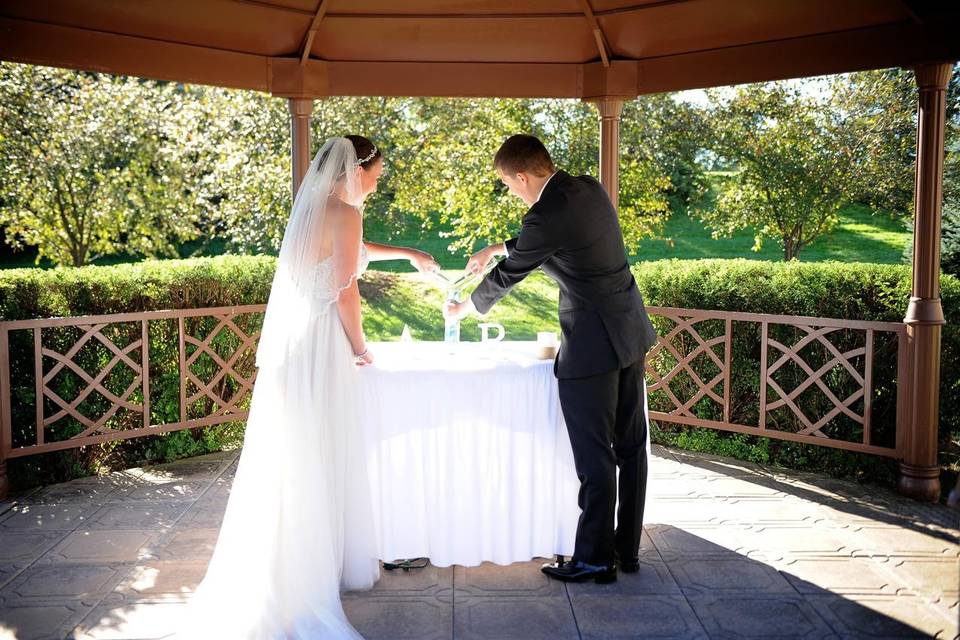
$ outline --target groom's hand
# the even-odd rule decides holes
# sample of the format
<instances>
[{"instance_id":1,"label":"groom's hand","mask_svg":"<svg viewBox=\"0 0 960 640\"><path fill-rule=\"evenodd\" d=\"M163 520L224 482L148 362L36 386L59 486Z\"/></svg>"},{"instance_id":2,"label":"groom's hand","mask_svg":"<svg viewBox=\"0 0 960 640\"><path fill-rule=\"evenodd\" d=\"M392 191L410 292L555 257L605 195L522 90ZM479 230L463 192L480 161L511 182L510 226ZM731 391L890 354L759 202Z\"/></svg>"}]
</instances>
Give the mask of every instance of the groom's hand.
<instances>
[{"instance_id":1,"label":"groom's hand","mask_svg":"<svg viewBox=\"0 0 960 640\"><path fill-rule=\"evenodd\" d=\"M492 247L488 246L472 255L466 264L465 271L475 275L482 273L487 265L493 257Z\"/></svg>"},{"instance_id":2,"label":"groom's hand","mask_svg":"<svg viewBox=\"0 0 960 640\"><path fill-rule=\"evenodd\" d=\"M500 255L507 256L507 251L504 243L499 243L488 246L474 254L468 261L465 270L470 273L475 274L480 274L484 272L491 261Z\"/></svg>"},{"instance_id":3,"label":"groom's hand","mask_svg":"<svg viewBox=\"0 0 960 640\"><path fill-rule=\"evenodd\" d=\"M476 310L471 299L469 297L464 301L459 303L450 301L445 302L443 308L443 316L447 319L459 320Z\"/></svg>"},{"instance_id":4,"label":"groom's hand","mask_svg":"<svg viewBox=\"0 0 960 640\"><path fill-rule=\"evenodd\" d=\"M412 266L421 274L434 274L439 272L440 266L434 258L429 253L417 250L412 250L409 260Z\"/></svg>"}]
</instances>

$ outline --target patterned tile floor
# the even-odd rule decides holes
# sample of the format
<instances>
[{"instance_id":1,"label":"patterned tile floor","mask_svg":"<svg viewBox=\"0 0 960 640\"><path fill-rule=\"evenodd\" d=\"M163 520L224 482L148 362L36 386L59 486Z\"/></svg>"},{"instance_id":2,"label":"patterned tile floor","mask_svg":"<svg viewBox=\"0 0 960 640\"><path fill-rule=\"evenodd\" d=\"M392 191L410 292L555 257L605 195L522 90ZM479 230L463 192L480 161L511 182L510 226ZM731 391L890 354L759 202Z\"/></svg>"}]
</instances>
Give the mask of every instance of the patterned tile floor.
<instances>
[{"instance_id":1,"label":"patterned tile floor","mask_svg":"<svg viewBox=\"0 0 960 640\"><path fill-rule=\"evenodd\" d=\"M490 639L763 638L958 638L959 513L941 506L916 503L885 490L803 473L774 470L736 461L656 447L640 572L610 585L566 585L548 580L538 571L539 561L503 566L428 568L408 572L386 572L375 590L344 595L344 606L351 619L368 639ZM51 486L0 503L0 638L148 639L164 637L204 571L216 538L236 462L236 453L225 453Z\"/></svg>"}]
</instances>

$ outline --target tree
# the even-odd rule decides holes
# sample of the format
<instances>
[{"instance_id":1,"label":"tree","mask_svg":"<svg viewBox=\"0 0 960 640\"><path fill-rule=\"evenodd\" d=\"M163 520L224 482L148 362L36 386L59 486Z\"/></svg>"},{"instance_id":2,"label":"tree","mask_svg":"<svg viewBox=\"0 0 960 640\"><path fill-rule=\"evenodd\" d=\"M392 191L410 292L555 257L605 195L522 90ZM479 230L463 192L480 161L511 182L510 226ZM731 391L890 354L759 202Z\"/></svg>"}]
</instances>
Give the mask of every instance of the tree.
<instances>
[{"instance_id":1,"label":"tree","mask_svg":"<svg viewBox=\"0 0 960 640\"><path fill-rule=\"evenodd\" d=\"M849 193L850 158L845 147L847 139L824 114L826 110L812 98L803 96L803 84L791 86L781 83L740 86L727 101L714 91L710 97L716 104L709 116L713 147L719 155L736 163L737 170L720 183L716 208L700 210L700 216L713 231L713 236L729 235L740 229L753 228L755 232L755 250L759 250L765 237L780 241L786 261L797 257L804 247L831 230L837 224L839 208Z\"/></svg>"},{"instance_id":2,"label":"tree","mask_svg":"<svg viewBox=\"0 0 960 640\"><path fill-rule=\"evenodd\" d=\"M676 100L672 94L654 94L641 96L624 104L620 133L622 158L647 157L659 175L670 180L666 191L670 212L684 212L699 205L709 188L700 157L705 149L705 124L702 111L689 103Z\"/></svg>"},{"instance_id":3,"label":"tree","mask_svg":"<svg viewBox=\"0 0 960 640\"><path fill-rule=\"evenodd\" d=\"M200 213L205 239L221 238L230 250L243 253L275 252L279 247L290 210L290 151L289 120L286 101L263 94L204 87L189 87L185 109L189 126L181 142L190 161L189 192L192 197L192 206Z\"/></svg>"},{"instance_id":4,"label":"tree","mask_svg":"<svg viewBox=\"0 0 960 640\"><path fill-rule=\"evenodd\" d=\"M507 237L511 228L516 228L525 208L520 201L510 195L494 173L492 159L501 142L511 134L531 130L533 126L532 118L521 102L512 100L463 100L419 99L410 104L409 123L397 145L406 150L393 163L396 175L391 178L396 207L419 219L424 230L431 229L436 222L450 229L447 233L453 240L449 250L468 253L482 244Z\"/></svg>"},{"instance_id":5,"label":"tree","mask_svg":"<svg viewBox=\"0 0 960 640\"><path fill-rule=\"evenodd\" d=\"M15 64L1 63L0 68L0 167L0 224L6 227L7 241L15 247L37 245L40 255L60 264L83 265L103 255L120 252L151 256L176 254L175 243L195 237L194 212L183 205L177 139L179 96L173 85Z\"/></svg>"},{"instance_id":6,"label":"tree","mask_svg":"<svg viewBox=\"0 0 960 640\"><path fill-rule=\"evenodd\" d=\"M6 224L16 243L40 245L42 254L60 263L82 264L110 253L173 255L183 240L200 237L199 252L218 239L235 252L275 252L279 247L291 206L289 113L286 100L256 93L142 81L8 64L3 71L4 158L9 157L2 180L0 224ZM357 133L370 137L384 152L388 169L377 193L367 202L367 215L389 220L397 230L412 224L426 231L439 224L451 241L450 250L467 252L484 243L510 236L518 227L525 205L509 194L492 169L492 158L500 143L511 134L530 131L544 139L559 166L575 174L598 175L598 114L592 105L572 100L460 100L336 97L315 101L312 122L314 153L329 136ZM688 129L682 108L668 98L653 97L627 104L622 125L619 214L628 247L658 230L670 211L668 197L688 203L692 197L693 145L682 145L682 133ZM43 162L33 162L31 153L45 153ZM76 204L67 196L87 193Z\"/></svg>"},{"instance_id":7,"label":"tree","mask_svg":"<svg viewBox=\"0 0 960 640\"><path fill-rule=\"evenodd\" d=\"M290 156L291 152L289 111L286 100L257 93L208 88L190 88L191 133L185 139L194 168L193 183L197 185L196 207L204 213L208 235L225 239L231 251L275 253L279 248L292 205ZM314 101L311 158L328 138L353 133L367 136L382 149L389 167L406 153L393 140L403 121L406 101L402 99L333 97ZM403 218L393 209L391 181L398 179L394 172L388 172L379 189L366 204L367 215Z\"/></svg>"},{"instance_id":8,"label":"tree","mask_svg":"<svg viewBox=\"0 0 960 640\"><path fill-rule=\"evenodd\" d=\"M316 150L330 136L355 132L371 138L384 151L387 170L375 195L367 202L366 215L389 220L399 228L413 223L426 232L439 223L451 240L450 250L468 253L481 244L508 237L517 228L526 206L509 194L493 170L492 159L502 141L516 132L532 132L540 136L551 150L558 165L574 173L598 174L598 116L593 106L574 100L473 100L369 98L331 98L315 101L312 132ZM233 251L274 251L279 247L291 203L289 191L289 118L285 101L258 94L209 89L197 90L189 119L194 125L189 156L195 159L197 182L203 185L195 207L204 212L212 230L226 238ZM621 172L620 217L628 245L653 232L663 221L668 210L666 193L671 184L652 153L652 141L636 136L625 138Z\"/></svg>"},{"instance_id":9,"label":"tree","mask_svg":"<svg viewBox=\"0 0 960 640\"><path fill-rule=\"evenodd\" d=\"M598 175L599 121L594 106L577 101L561 100L455 100L423 99L413 101L408 115L411 125L405 129L405 137L397 142L409 152L396 166L399 180L391 183L395 191L395 206L421 219L425 229L432 225L431 212L439 212L439 221L451 228L451 249L469 252L483 244L509 237L517 229L526 206L507 191L494 172L492 160L502 141L514 133L532 133L543 140L558 166L574 174ZM627 145L631 153L622 155L619 206L620 219L627 245L634 246L641 237L651 234L662 222L668 209L666 192L670 185L643 144Z\"/></svg>"},{"instance_id":10,"label":"tree","mask_svg":"<svg viewBox=\"0 0 960 640\"><path fill-rule=\"evenodd\" d=\"M885 209L904 217L913 215L917 124L917 89L913 71L895 68L869 71L835 76L829 85L832 93L828 111L838 127L846 131L849 146L848 153L856 167L850 173L851 197L879 209ZM947 198L960 199L960 66L956 66L948 86L945 137L947 152L944 167L944 193Z\"/></svg>"}]
</instances>

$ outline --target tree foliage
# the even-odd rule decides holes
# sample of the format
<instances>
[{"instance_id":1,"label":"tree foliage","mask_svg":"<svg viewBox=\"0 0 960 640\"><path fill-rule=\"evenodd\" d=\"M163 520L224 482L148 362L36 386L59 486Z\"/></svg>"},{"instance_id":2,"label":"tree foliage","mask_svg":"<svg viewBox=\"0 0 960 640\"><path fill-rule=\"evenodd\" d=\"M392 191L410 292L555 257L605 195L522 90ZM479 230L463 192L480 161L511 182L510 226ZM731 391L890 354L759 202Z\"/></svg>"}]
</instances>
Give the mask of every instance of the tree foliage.
<instances>
[{"instance_id":1,"label":"tree foliage","mask_svg":"<svg viewBox=\"0 0 960 640\"><path fill-rule=\"evenodd\" d=\"M668 93L641 96L625 103L621 123L621 157L626 161L638 156L647 156L660 175L670 180L666 193L670 206L670 211L683 212L700 205L708 188L708 184L701 156L705 146L705 131L706 123L703 111L690 103L678 100Z\"/></svg>"},{"instance_id":2,"label":"tree foliage","mask_svg":"<svg viewBox=\"0 0 960 640\"><path fill-rule=\"evenodd\" d=\"M471 251L480 245L501 240L516 232L526 206L518 199L510 195L493 170L492 159L503 140L515 133L530 133L542 138L557 166L575 175L583 174L598 175L599 121L595 107L584 102L565 100L450 100L424 99L413 102L412 121L417 124L406 128L403 143L409 154L397 164L396 180L391 182L397 207L419 217L427 229L432 225L431 211L439 211L439 222L450 228L451 250ZM620 220L628 246L635 246L639 239L654 232L662 222L668 210L667 194L670 184L642 139L625 136L620 141L627 151L621 157L619 206Z\"/></svg>"},{"instance_id":3,"label":"tree foliage","mask_svg":"<svg viewBox=\"0 0 960 640\"><path fill-rule=\"evenodd\" d=\"M7 241L15 246L36 245L40 255L60 264L83 265L102 255L121 252L151 256L176 254L176 243L195 236L194 213L181 196L179 125L178 113L180 98L175 86L38 67L1 63L0 68L0 202L0 225L6 227Z\"/></svg>"},{"instance_id":4,"label":"tree foliage","mask_svg":"<svg viewBox=\"0 0 960 640\"><path fill-rule=\"evenodd\" d=\"M850 146L849 155L855 162L855 171L851 172L851 198L880 209L888 210L902 217L912 216L913 208L917 135L917 88L913 71L896 68L869 71L836 76L831 80L828 111L846 131ZM945 137L946 155L944 169L945 196L949 199L960 198L960 67L956 67L948 86Z\"/></svg>"},{"instance_id":5,"label":"tree foliage","mask_svg":"<svg viewBox=\"0 0 960 640\"><path fill-rule=\"evenodd\" d=\"M0 71L0 225L12 246L38 246L40 256L59 264L84 264L109 254L172 256L191 237L204 240L196 252L204 254L215 241L233 253L271 253L278 249L291 205L289 113L286 100L257 93L143 81L4 63ZM879 70L805 82L771 83L713 92L706 108L668 94L643 96L625 103L622 116L619 212L627 248L634 250L642 238L660 233L670 214L694 212L719 236L750 227L758 248L766 239L779 242L788 260L835 226L839 207L854 200L910 218L916 137L916 88L911 71ZM386 172L365 213L406 234L443 233L452 251L461 255L516 233L525 205L509 194L492 169L492 158L500 143L512 133L526 132L541 136L559 167L575 174L598 175L599 127L595 106L576 100L331 98L316 101L312 123L314 151L330 136L357 133L368 136L384 151ZM949 88L944 190L947 198L960 198L960 74L955 73ZM707 165L730 170L707 174Z\"/></svg>"}]
</instances>

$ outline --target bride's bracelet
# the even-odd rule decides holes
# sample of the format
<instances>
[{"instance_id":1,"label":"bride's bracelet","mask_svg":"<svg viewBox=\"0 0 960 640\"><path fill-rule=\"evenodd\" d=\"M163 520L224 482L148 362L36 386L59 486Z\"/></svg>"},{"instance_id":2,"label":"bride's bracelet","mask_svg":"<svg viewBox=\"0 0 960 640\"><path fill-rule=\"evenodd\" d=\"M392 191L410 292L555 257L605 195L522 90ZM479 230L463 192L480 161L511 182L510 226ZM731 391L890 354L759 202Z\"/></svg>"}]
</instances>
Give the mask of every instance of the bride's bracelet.
<instances>
[{"instance_id":1,"label":"bride's bracelet","mask_svg":"<svg viewBox=\"0 0 960 640\"><path fill-rule=\"evenodd\" d=\"M366 348L363 352L359 354L355 354L355 358L360 359L367 355L369 351L369 348Z\"/></svg>"}]
</instances>

